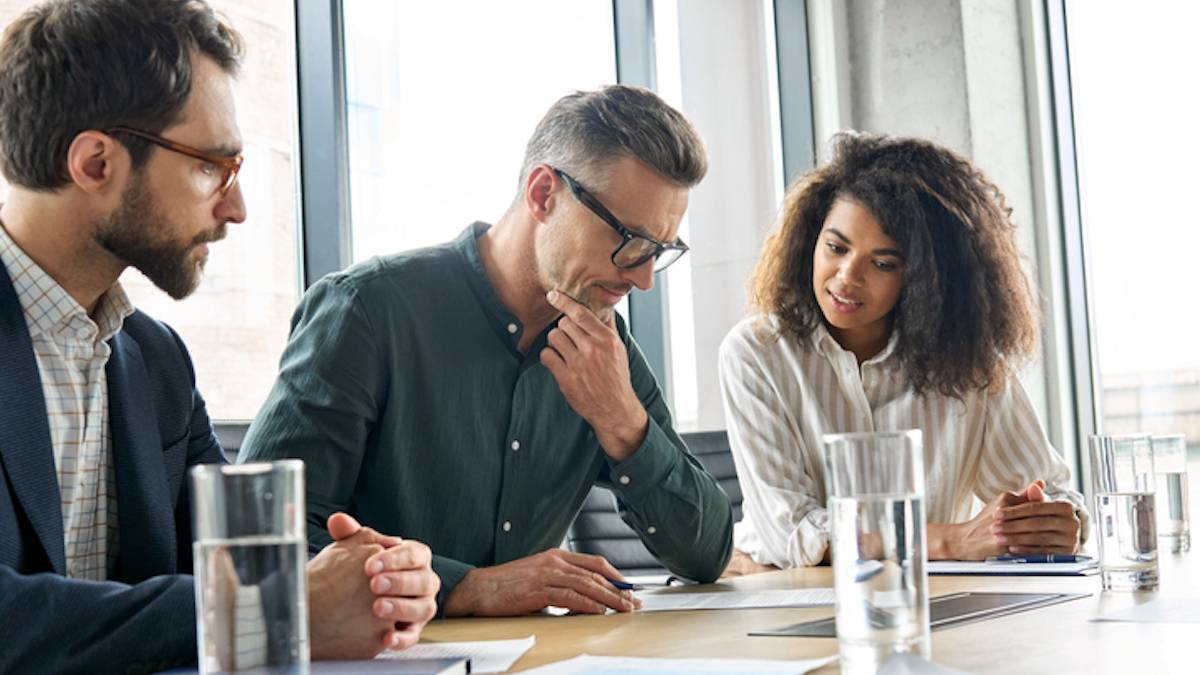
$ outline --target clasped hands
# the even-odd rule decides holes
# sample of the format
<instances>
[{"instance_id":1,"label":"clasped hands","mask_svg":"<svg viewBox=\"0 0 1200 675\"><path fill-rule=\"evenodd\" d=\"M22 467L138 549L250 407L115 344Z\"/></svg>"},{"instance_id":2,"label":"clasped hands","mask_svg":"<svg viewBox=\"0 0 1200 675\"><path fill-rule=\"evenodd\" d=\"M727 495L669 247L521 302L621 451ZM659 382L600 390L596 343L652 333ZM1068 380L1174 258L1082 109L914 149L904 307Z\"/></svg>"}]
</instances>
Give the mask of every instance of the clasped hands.
<instances>
[{"instance_id":1,"label":"clasped hands","mask_svg":"<svg viewBox=\"0 0 1200 675\"><path fill-rule=\"evenodd\" d=\"M991 556L1053 554L1070 554L1079 551L1081 524L1073 503L1062 501L1048 501L1044 495L1045 482L1039 479L1030 484L1020 492L1005 492L994 499L972 519L963 523L930 525L931 542L940 558L963 560L981 560Z\"/></svg>"},{"instance_id":2,"label":"clasped hands","mask_svg":"<svg viewBox=\"0 0 1200 675\"><path fill-rule=\"evenodd\" d=\"M309 561L306 567L310 624L310 649L313 660L346 660L371 658L384 649L403 649L416 643L424 626L436 613L436 597L441 581L431 569L431 551L424 543L381 534L361 525L348 514L336 513L327 520L327 528L334 541Z\"/></svg>"}]
</instances>

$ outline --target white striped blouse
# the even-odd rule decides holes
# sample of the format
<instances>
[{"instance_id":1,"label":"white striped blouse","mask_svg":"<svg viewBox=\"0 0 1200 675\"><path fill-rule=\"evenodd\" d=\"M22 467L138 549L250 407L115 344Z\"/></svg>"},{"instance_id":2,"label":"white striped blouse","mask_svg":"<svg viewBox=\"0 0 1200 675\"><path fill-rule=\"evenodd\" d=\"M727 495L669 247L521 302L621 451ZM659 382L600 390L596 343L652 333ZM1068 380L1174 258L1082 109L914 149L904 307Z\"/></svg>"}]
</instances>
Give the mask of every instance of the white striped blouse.
<instances>
[{"instance_id":1,"label":"white striped blouse","mask_svg":"<svg viewBox=\"0 0 1200 675\"><path fill-rule=\"evenodd\" d=\"M803 342L779 335L774 321L751 317L736 325L720 344L719 369L730 444L744 498L742 521L735 525L735 546L758 563L786 568L820 564L829 541L821 438L823 434L912 429L922 430L926 479L925 508L928 522L958 523L971 518L975 498L987 503L1006 490L1018 491L1039 477L1047 482L1047 498L1072 501L1085 519L1083 496L1070 489L1070 469L1050 444L1020 382L1014 379L1000 392L973 391L961 401L934 393L915 396L894 353L895 335L884 350L859 366L853 353L844 350L822 325Z\"/></svg>"}]
</instances>

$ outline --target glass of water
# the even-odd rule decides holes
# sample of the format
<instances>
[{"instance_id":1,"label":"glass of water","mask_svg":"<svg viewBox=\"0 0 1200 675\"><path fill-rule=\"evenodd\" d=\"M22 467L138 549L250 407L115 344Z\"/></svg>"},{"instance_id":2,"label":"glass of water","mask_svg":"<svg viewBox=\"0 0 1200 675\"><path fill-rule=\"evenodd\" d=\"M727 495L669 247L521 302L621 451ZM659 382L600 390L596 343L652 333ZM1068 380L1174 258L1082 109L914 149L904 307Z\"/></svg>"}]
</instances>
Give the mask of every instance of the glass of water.
<instances>
[{"instance_id":1,"label":"glass of water","mask_svg":"<svg viewBox=\"0 0 1200 675\"><path fill-rule=\"evenodd\" d=\"M1165 550L1174 553L1190 551L1189 510L1186 437L1182 435L1153 436L1152 443L1157 481L1156 490L1159 543Z\"/></svg>"},{"instance_id":2,"label":"glass of water","mask_svg":"<svg viewBox=\"0 0 1200 675\"><path fill-rule=\"evenodd\" d=\"M846 673L875 673L892 655L899 653L915 653L927 659L930 655L926 536L922 437L920 431L909 431L824 435L825 471L831 526L831 546L836 602L836 621L841 669Z\"/></svg>"},{"instance_id":3,"label":"glass of water","mask_svg":"<svg viewBox=\"0 0 1200 675\"><path fill-rule=\"evenodd\" d=\"M1096 504L1095 519L1099 542L1102 584L1105 590L1140 591L1158 589L1159 581L1155 511L1155 472L1151 438L1147 433L1121 435L1098 435L1089 437L1093 490Z\"/></svg>"},{"instance_id":4,"label":"glass of water","mask_svg":"<svg viewBox=\"0 0 1200 675\"><path fill-rule=\"evenodd\" d=\"M200 465L190 470L193 490L194 555L199 667L201 673L251 670L274 673L307 673L309 660L308 614L307 610L304 463L298 459L238 465Z\"/></svg>"}]
</instances>

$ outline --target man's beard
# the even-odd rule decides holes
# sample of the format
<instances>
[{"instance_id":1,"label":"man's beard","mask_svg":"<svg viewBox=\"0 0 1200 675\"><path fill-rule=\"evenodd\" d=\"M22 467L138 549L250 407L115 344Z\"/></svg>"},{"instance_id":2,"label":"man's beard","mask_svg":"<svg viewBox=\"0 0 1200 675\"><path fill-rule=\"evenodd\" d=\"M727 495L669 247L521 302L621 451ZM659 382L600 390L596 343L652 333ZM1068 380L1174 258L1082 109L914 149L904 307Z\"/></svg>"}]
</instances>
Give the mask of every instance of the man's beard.
<instances>
[{"instance_id":1,"label":"man's beard","mask_svg":"<svg viewBox=\"0 0 1200 675\"><path fill-rule=\"evenodd\" d=\"M198 263L191 261L192 252L197 244L224 238L226 226L223 222L215 230L204 233L187 242L180 242L169 238L172 227L145 185L144 175L138 173L122 196L122 202L115 212L97 224L95 238L100 245L119 259L143 273L152 283L176 300L186 297L198 287L205 260L201 258Z\"/></svg>"}]
</instances>

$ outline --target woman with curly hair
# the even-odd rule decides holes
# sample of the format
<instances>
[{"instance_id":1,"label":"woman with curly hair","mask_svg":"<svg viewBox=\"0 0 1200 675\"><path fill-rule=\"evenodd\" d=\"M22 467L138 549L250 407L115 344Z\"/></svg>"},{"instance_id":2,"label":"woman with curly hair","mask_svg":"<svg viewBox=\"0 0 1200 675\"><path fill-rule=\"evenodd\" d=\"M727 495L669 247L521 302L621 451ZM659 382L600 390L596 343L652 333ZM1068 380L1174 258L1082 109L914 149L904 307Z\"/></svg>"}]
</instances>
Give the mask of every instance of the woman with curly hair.
<instances>
[{"instance_id":1,"label":"woman with curly hair","mask_svg":"<svg viewBox=\"0 0 1200 675\"><path fill-rule=\"evenodd\" d=\"M1015 370L1036 346L1038 312L1020 261L1009 211L1000 192L967 160L928 141L848 132L837 137L831 162L799 179L789 188L777 230L767 241L752 279L751 302L759 314L740 323L723 339L719 364L729 437L745 500L743 520L735 528L736 553L728 573L812 565L828 560L828 528L821 439L827 433L920 429L924 437L929 558L979 560L997 554L1075 553L1087 528L1082 496L1068 488L1071 473L1045 436ZM975 496L986 506L971 516Z\"/></svg>"}]
</instances>

